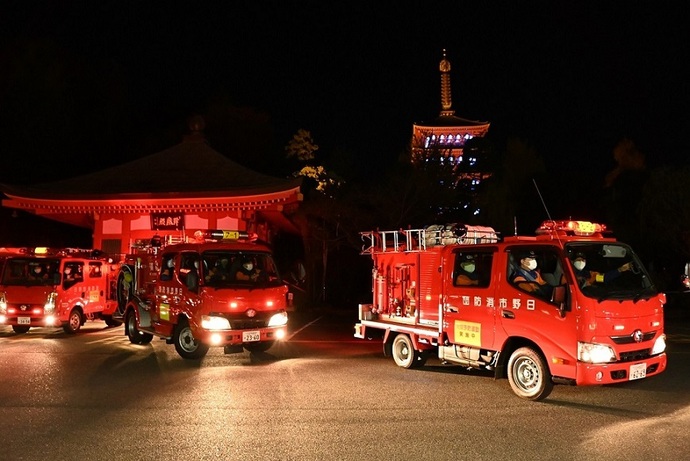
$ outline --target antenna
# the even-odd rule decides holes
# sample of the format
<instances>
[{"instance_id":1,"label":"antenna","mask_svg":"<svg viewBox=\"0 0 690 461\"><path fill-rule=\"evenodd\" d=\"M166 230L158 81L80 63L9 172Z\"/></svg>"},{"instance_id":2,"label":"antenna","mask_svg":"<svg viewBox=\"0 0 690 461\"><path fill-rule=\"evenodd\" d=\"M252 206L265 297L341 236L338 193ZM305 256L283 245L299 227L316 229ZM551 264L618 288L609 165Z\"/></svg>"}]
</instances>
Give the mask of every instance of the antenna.
<instances>
[{"instance_id":1,"label":"antenna","mask_svg":"<svg viewBox=\"0 0 690 461\"><path fill-rule=\"evenodd\" d=\"M539 196L546 213L547 216L550 221L553 221L552 217L551 217L542 195L536 182L537 181L533 179L533 183L537 192Z\"/></svg>"},{"instance_id":2,"label":"antenna","mask_svg":"<svg viewBox=\"0 0 690 461\"><path fill-rule=\"evenodd\" d=\"M544 208L547 216L549 220L553 222L554 221L549 212L541 193L535 179L533 177L533 183L536 189L541 201ZM554 234L556 235L556 239L560 242L560 238L558 234L558 231Z\"/></svg>"}]
</instances>

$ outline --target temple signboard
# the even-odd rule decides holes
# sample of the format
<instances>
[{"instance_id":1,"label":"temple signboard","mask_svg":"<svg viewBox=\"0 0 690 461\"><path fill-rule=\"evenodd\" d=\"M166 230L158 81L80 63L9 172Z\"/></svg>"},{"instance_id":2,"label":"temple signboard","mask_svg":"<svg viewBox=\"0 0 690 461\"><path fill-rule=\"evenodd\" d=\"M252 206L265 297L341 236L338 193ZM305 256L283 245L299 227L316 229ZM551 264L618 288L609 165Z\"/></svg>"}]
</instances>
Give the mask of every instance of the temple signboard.
<instances>
[{"instance_id":1,"label":"temple signboard","mask_svg":"<svg viewBox=\"0 0 690 461\"><path fill-rule=\"evenodd\" d=\"M184 222L184 213L176 213L151 213L151 230L181 231L185 229Z\"/></svg>"}]
</instances>

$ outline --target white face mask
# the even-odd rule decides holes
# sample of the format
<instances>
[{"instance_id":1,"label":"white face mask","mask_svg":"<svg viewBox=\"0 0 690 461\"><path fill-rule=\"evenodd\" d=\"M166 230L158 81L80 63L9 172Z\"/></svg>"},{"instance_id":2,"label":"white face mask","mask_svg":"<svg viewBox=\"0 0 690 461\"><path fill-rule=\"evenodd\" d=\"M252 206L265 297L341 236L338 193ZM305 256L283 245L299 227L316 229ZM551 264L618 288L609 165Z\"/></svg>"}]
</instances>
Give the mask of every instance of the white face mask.
<instances>
[{"instance_id":1,"label":"white face mask","mask_svg":"<svg viewBox=\"0 0 690 461\"><path fill-rule=\"evenodd\" d=\"M247 271L251 271L253 268L253 264L249 263L251 264L245 264L244 267Z\"/></svg>"},{"instance_id":2,"label":"white face mask","mask_svg":"<svg viewBox=\"0 0 690 461\"><path fill-rule=\"evenodd\" d=\"M475 269L475 265L473 264L468 264L463 266L464 270L469 273L473 273Z\"/></svg>"},{"instance_id":3,"label":"white face mask","mask_svg":"<svg viewBox=\"0 0 690 461\"><path fill-rule=\"evenodd\" d=\"M583 270L586 264L586 262L581 260L576 260L578 261L574 261L573 266L579 271Z\"/></svg>"},{"instance_id":4,"label":"white face mask","mask_svg":"<svg viewBox=\"0 0 690 461\"><path fill-rule=\"evenodd\" d=\"M537 268L537 264L536 260L532 259L527 263L528 270L534 270Z\"/></svg>"}]
</instances>

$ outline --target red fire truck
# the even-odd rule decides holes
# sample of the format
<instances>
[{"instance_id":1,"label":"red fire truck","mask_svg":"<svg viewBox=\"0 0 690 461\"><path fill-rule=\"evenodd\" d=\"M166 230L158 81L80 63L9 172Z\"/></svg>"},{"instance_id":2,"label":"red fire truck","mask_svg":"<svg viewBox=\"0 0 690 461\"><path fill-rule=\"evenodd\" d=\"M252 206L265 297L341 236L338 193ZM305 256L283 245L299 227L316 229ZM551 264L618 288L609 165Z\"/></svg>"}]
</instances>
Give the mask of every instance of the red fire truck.
<instances>
[{"instance_id":1,"label":"red fire truck","mask_svg":"<svg viewBox=\"0 0 690 461\"><path fill-rule=\"evenodd\" d=\"M186 359L198 359L205 356L210 346L223 346L225 353L240 352L244 349L255 352L267 351L275 342L286 338L287 322L288 287L281 279L268 246L253 242L245 232L212 230L195 232L195 240L166 244L167 239L156 237L126 257L118 279L118 318L125 322L125 333L133 344L148 344L155 335L173 344L179 355Z\"/></svg>"},{"instance_id":2,"label":"red fire truck","mask_svg":"<svg viewBox=\"0 0 690 461\"><path fill-rule=\"evenodd\" d=\"M111 317L117 305L116 301L110 297L113 268L105 256L100 251L89 249L57 249L38 247L36 248L0 248L0 325L10 325L16 333L26 333L33 327L62 327L66 333L76 333L87 320L103 319L109 327L121 324Z\"/></svg>"},{"instance_id":3,"label":"red fire truck","mask_svg":"<svg viewBox=\"0 0 690 461\"><path fill-rule=\"evenodd\" d=\"M492 229L478 226L436 226L415 230L363 232L363 253L373 258L373 303L360 305L359 322L355 327L355 338L370 338L377 334L383 336L384 352L403 368L421 367L429 356L436 355L442 362L470 368L492 370L496 378L507 377L513 392L524 399L540 400L549 396L555 383L585 385L620 383L657 375L666 369L663 309L667 298L656 289L643 265L630 247L607 234L605 226L589 222L549 220L541 225L533 237L513 236L500 239Z\"/></svg>"}]
</instances>

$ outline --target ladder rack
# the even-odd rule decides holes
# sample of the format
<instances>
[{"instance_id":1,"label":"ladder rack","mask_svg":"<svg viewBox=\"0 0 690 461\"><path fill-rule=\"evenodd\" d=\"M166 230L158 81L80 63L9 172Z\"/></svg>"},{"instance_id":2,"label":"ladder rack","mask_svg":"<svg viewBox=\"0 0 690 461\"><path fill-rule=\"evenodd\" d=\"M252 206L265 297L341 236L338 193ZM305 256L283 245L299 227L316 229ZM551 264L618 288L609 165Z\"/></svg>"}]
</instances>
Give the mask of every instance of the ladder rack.
<instances>
[{"instance_id":1,"label":"ladder rack","mask_svg":"<svg viewBox=\"0 0 690 461\"><path fill-rule=\"evenodd\" d=\"M407 229L380 231L369 231L360 233L363 243L361 254L367 254L391 252L422 252L432 247L449 245L453 244L468 245L486 243L495 243L499 240L498 235L493 228L484 226L474 226L458 224L449 224L445 225L434 225L419 229Z\"/></svg>"}]
</instances>

